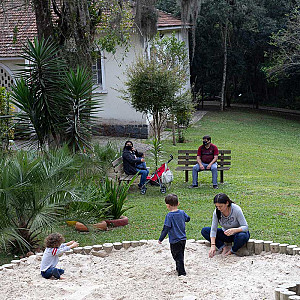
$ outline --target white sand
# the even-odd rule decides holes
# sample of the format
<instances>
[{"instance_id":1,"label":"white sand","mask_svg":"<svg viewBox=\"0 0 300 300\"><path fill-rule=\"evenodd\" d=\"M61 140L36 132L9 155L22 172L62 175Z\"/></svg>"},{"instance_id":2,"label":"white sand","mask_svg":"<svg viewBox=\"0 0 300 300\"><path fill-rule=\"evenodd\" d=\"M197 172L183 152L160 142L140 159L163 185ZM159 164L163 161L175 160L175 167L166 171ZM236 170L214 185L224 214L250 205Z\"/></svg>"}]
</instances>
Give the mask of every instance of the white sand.
<instances>
[{"instance_id":1,"label":"white sand","mask_svg":"<svg viewBox=\"0 0 300 300\"><path fill-rule=\"evenodd\" d=\"M280 254L267 254L258 256L238 257L234 255L227 257L218 255L211 259L208 258L209 248L200 244L187 242L185 257L186 276L177 277L175 270L175 264L171 256L168 242L166 239L161 246L155 241L151 241L141 247L118 250L113 250L108 257L102 258L89 255L74 254L61 257L58 266L65 270L64 280L47 280L42 278L39 271L40 261L31 257L25 262L11 270L0 270L0 299L55 299L78 300L111 299L115 300L128 299L182 299L186 296L194 296L199 300L210 300L214 299L231 300L250 300L274 299L274 289L281 283L291 283L300 280L300 256L291 256Z\"/></svg>"}]
</instances>

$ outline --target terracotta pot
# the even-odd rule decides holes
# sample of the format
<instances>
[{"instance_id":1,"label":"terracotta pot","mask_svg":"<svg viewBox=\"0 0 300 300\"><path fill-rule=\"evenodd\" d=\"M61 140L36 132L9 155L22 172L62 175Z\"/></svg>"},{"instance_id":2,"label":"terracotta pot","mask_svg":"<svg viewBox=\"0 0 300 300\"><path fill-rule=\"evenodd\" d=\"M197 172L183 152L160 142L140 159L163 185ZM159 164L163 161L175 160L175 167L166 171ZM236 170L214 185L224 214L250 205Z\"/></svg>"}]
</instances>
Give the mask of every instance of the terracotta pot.
<instances>
[{"instance_id":1,"label":"terracotta pot","mask_svg":"<svg viewBox=\"0 0 300 300\"><path fill-rule=\"evenodd\" d=\"M83 232L87 232L90 230L85 225L79 222L76 222L75 229L78 231Z\"/></svg>"},{"instance_id":2,"label":"terracotta pot","mask_svg":"<svg viewBox=\"0 0 300 300\"><path fill-rule=\"evenodd\" d=\"M107 230L107 225L106 221L101 221L101 222L94 224L93 225L94 228L100 230L104 231Z\"/></svg>"},{"instance_id":3,"label":"terracotta pot","mask_svg":"<svg viewBox=\"0 0 300 300\"><path fill-rule=\"evenodd\" d=\"M108 226L116 227L128 225L128 218L125 216L121 216L120 219L110 220L105 220L105 222L106 222Z\"/></svg>"}]
</instances>

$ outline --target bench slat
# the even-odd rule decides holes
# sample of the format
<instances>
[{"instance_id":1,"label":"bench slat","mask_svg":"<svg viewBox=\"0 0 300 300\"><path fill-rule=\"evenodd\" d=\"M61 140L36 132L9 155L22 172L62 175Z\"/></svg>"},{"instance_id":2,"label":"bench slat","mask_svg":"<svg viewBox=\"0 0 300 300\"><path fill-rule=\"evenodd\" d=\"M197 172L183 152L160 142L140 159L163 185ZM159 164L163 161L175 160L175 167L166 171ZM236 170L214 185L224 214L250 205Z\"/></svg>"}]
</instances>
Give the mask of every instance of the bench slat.
<instances>
[{"instance_id":1,"label":"bench slat","mask_svg":"<svg viewBox=\"0 0 300 300\"><path fill-rule=\"evenodd\" d=\"M117 173L123 173L124 172L123 167L123 163L119 165L114 167L114 172Z\"/></svg>"},{"instance_id":2,"label":"bench slat","mask_svg":"<svg viewBox=\"0 0 300 300\"><path fill-rule=\"evenodd\" d=\"M197 151L199 150L178 150L178 154L197 154ZM231 150L220 150L219 148L219 155L222 154L231 154Z\"/></svg>"},{"instance_id":3,"label":"bench slat","mask_svg":"<svg viewBox=\"0 0 300 300\"><path fill-rule=\"evenodd\" d=\"M123 161L122 157L117 158L114 162L113 160L112 165L114 167L122 163L123 163Z\"/></svg>"},{"instance_id":4,"label":"bench slat","mask_svg":"<svg viewBox=\"0 0 300 300\"><path fill-rule=\"evenodd\" d=\"M178 171L192 171L193 169L193 167L185 166L179 166L178 168L177 166L175 170ZM218 167L217 170L220 171L224 170L228 170L231 168L229 167ZM202 170L205 171L211 171L209 170Z\"/></svg>"},{"instance_id":5,"label":"bench slat","mask_svg":"<svg viewBox=\"0 0 300 300\"><path fill-rule=\"evenodd\" d=\"M178 165L194 165L198 162L196 160L192 161L194 160L188 160L190 161L184 160L182 161L178 161ZM231 165L231 162L229 161L217 161L218 165Z\"/></svg>"},{"instance_id":6,"label":"bench slat","mask_svg":"<svg viewBox=\"0 0 300 300\"><path fill-rule=\"evenodd\" d=\"M123 174L122 173L118 179L124 181L129 181L135 176L133 175L128 175L124 173Z\"/></svg>"},{"instance_id":7,"label":"bench slat","mask_svg":"<svg viewBox=\"0 0 300 300\"><path fill-rule=\"evenodd\" d=\"M218 158L218 160L223 159L227 160L231 160L231 156L227 156L219 155ZM194 156L189 155L188 158L189 159L195 159L196 161L197 157L197 156L192 155ZM179 159L185 159L188 157L186 156L179 155L178 158Z\"/></svg>"},{"instance_id":8,"label":"bench slat","mask_svg":"<svg viewBox=\"0 0 300 300\"><path fill-rule=\"evenodd\" d=\"M117 178L119 182L123 181L127 181L128 182L132 180L132 178L136 175L128 175L124 172L123 167L123 159L121 156L114 161L112 163L113 169L117 176Z\"/></svg>"}]
</instances>

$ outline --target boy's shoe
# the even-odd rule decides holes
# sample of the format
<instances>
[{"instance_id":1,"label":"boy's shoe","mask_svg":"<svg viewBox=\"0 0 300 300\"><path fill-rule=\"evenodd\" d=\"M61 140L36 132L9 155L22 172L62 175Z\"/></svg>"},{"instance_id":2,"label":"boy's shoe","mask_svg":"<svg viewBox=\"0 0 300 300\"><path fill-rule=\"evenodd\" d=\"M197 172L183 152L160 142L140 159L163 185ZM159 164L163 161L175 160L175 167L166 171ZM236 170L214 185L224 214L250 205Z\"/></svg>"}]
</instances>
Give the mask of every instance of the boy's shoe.
<instances>
[{"instance_id":1,"label":"boy's shoe","mask_svg":"<svg viewBox=\"0 0 300 300\"><path fill-rule=\"evenodd\" d=\"M190 186L188 187L190 188L198 188L198 185L192 185Z\"/></svg>"},{"instance_id":2,"label":"boy's shoe","mask_svg":"<svg viewBox=\"0 0 300 300\"><path fill-rule=\"evenodd\" d=\"M213 185L214 190L215 189L218 189L218 185Z\"/></svg>"}]
</instances>

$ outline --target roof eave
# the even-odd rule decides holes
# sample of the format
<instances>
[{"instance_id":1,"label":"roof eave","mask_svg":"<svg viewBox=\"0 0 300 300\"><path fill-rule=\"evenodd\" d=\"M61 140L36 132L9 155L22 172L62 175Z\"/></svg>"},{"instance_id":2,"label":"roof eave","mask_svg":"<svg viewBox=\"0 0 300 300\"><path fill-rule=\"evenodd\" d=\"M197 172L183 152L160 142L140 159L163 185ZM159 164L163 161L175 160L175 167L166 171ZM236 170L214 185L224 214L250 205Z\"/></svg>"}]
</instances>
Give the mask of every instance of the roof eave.
<instances>
[{"instance_id":1,"label":"roof eave","mask_svg":"<svg viewBox=\"0 0 300 300\"><path fill-rule=\"evenodd\" d=\"M0 60L3 60L1 61L6 60L23 60L25 59L20 56L0 56Z\"/></svg>"},{"instance_id":2,"label":"roof eave","mask_svg":"<svg viewBox=\"0 0 300 300\"><path fill-rule=\"evenodd\" d=\"M165 31L176 30L180 30L186 28L190 28L192 27L188 25L186 26L161 26L156 29L159 31Z\"/></svg>"}]
</instances>

